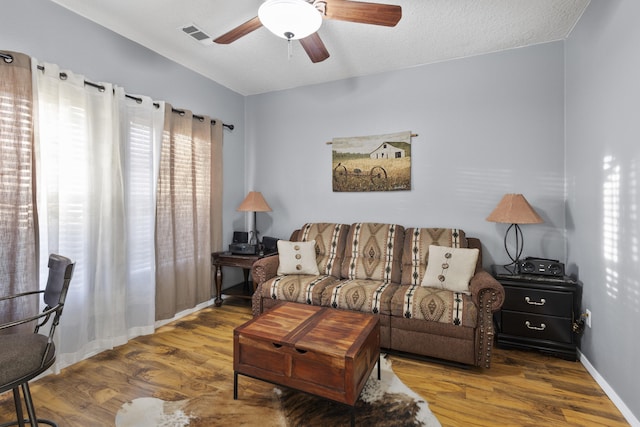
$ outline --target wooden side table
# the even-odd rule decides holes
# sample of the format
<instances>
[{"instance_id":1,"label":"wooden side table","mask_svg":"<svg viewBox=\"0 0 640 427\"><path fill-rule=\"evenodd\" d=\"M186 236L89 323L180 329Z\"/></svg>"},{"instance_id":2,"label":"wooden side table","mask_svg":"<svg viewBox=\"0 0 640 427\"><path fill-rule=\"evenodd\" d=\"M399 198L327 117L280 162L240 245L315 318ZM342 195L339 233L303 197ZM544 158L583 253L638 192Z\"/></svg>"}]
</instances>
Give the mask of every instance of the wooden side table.
<instances>
[{"instance_id":1,"label":"wooden side table","mask_svg":"<svg viewBox=\"0 0 640 427\"><path fill-rule=\"evenodd\" d=\"M580 316L580 290L578 281L566 276L558 277L523 274L498 266L493 266L493 274L505 289L505 301L500 311L495 314L497 325L497 346L504 348L515 348L536 350L569 360L575 361L577 357L576 349L579 339L577 322Z\"/></svg>"},{"instance_id":2,"label":"wooden side table","mask_svg":"<svg viewBox=\"0 0 640 427\"><path fill-rule=\"evenodd\" d=\"M231 295L241 298L250 299L255 291L257 284L251 284L249 280L249 274L254 262L266 256L271 256L275 254L261 255L243 255L233 254L229 252L215 252L211 254L212 272L212 289L215 284L216 292L216 297L214 302L217 307L222 306L222 288L223 276L222 267L228 267L243 268L244 282L234 286L225 290L225 295Z\"/></svg>"}]
</instances>

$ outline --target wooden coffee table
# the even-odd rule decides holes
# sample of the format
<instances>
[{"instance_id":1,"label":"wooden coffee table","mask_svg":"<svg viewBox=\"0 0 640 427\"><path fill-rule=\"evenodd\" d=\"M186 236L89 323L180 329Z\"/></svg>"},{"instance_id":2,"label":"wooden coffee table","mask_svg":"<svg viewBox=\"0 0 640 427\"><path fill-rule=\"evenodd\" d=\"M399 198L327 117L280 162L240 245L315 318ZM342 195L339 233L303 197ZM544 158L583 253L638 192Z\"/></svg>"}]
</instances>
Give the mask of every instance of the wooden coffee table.
<instances>
[{"instance_id":1,"label":"wooden coffee table","mask_svg":"<svg viewBox=\"0 0 640 427\"><path fill-rule=\"evenodd\" d=\"M378 378L380 378L379 350L380 342L379 318L371 314L284 302L234 330L234 399L237 399L238 373L247 376L291 388L318 396L349 406L351 411L351 425L355 425L355 404L374 366L378 363Z\"/></svg>"}]
</instances>

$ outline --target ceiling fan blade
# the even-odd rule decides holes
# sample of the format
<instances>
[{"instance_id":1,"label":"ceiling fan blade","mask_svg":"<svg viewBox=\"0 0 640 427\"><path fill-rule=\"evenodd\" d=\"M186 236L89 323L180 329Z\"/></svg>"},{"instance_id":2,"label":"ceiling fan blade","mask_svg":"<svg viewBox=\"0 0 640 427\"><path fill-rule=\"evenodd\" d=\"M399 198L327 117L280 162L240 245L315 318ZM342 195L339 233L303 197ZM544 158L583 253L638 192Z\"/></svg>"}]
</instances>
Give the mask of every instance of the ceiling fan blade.
<instances>
[{"instance_id":1,"label":"ceiling fan blade","mask_svg":"<svg viewBox=\"0 0 640 427\"><path fill-rule=\"evenodd\" d=\"M235 28L224 34L215 39L214 42L220 44L229 44L259 28L262 27L262 24L258 17L256 16Z\"/></svg>"},{"instance_id":2,"label":"ceiling fan blade","mask_svg":"<svg viewBox=\"0 0 640 427\"><path fill-rule=\"evenodd\" d=\"M326 18L359 23L387 26L392 27L398 23L402 16L402 11L401 6L395 5L373 3L344 0L326 0Z\"/></svg>"},{"instance_id":3,"label":"ceiling fan blade","mask_svg":"<svg viewBox=\"0 0 640 427\"><path fill-rule=\"evenodd\" d=\"M317 32L300 40L300 42L306 52L313 63L321 62L328 58L330 55L323 42L320 38Z\"/></svg>"}]
</instances>

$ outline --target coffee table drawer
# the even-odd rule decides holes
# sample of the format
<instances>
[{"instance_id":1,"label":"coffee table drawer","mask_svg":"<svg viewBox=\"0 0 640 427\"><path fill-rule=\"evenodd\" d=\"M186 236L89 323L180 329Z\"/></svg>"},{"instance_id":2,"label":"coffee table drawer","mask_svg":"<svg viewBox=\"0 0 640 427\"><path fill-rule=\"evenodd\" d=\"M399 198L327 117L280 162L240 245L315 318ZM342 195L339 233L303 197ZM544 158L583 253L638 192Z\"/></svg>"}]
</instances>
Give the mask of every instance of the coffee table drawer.
<instances>
[{"instance_id":1,"label":"coffee table drawer","mask_svg":"<svg viewBox=\"0 0 640 427\"><path fill-rule=\"evenodd\" d=\"M343 392L345 388L345 365L348 361L343 358L336 358L332 355L295 349L288 345L259 340L241 335L238 337L239 351L234 369L255 375L257 369L269 378L286 377L293 381L299 381L305 385L304 389L317 386Z\"/></svg>"},{"instance_id":2,"label":"coffee table drawer","mask_svg":"<svg viewBox=\"0 0 640 427\"><path fill-rule=\"evenodd\" d=\"M344 391L346 387L345 382L345 359L336 358L330 355L313 352L303 351L294 349L292 359L292 369L291 376L293 380L297 379L326 388L334 389L340 391Z\"/></svg>"},{"instance_id":3,"label":"coffee table drawer","mask_svg":"<svg viewBox=\"0 0 640 427\"><path fill-rule=\"evenodd\" d=\"M247 367L251 367L262 370L267 370L274 374L283 376L288 374L290 363L290 357L287 347L280 344L256 339L239 335L237 338L238 351L237 356L237 361L234 357L234 369L239 370L240 365Z\"/></svg>"}]
</instances>

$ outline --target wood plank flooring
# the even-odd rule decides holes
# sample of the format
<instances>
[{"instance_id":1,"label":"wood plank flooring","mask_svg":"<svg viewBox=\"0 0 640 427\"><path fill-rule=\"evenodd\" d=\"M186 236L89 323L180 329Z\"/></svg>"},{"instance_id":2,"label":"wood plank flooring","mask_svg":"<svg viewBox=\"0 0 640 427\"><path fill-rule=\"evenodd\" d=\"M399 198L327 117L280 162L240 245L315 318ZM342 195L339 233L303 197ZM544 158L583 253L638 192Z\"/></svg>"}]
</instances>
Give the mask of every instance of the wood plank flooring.
<instances>
[{"instance_id":1,"label":"wood plank flooring","mask_svg":"<svg viewBox=\"0 0 640 427\"><path fill-rule=\"evenodd\" d=\"M216 389L215 381L227 381L232 370L232 330L252 317L246 301L229 299L220 307L211 307L158 329L155 334L131 340L128 344L100 354L63 370L60 375L50 375L32 384L31 388L38 416L56 420L60 427L113 426L116 413L123 403L138 397L156 397L167 400L177 400L198 396ZM490 369L464 369L398 356L390 356L393 368L402 381L426 399L432 411L445 426L629 426L621 414L579 362L570 362L532 352L496 349ZM13 400L10 392L0 396L0 423L13 419ZM269 386L255 382L241 392L263 393Z\"/></svg>"}]
</instances>

